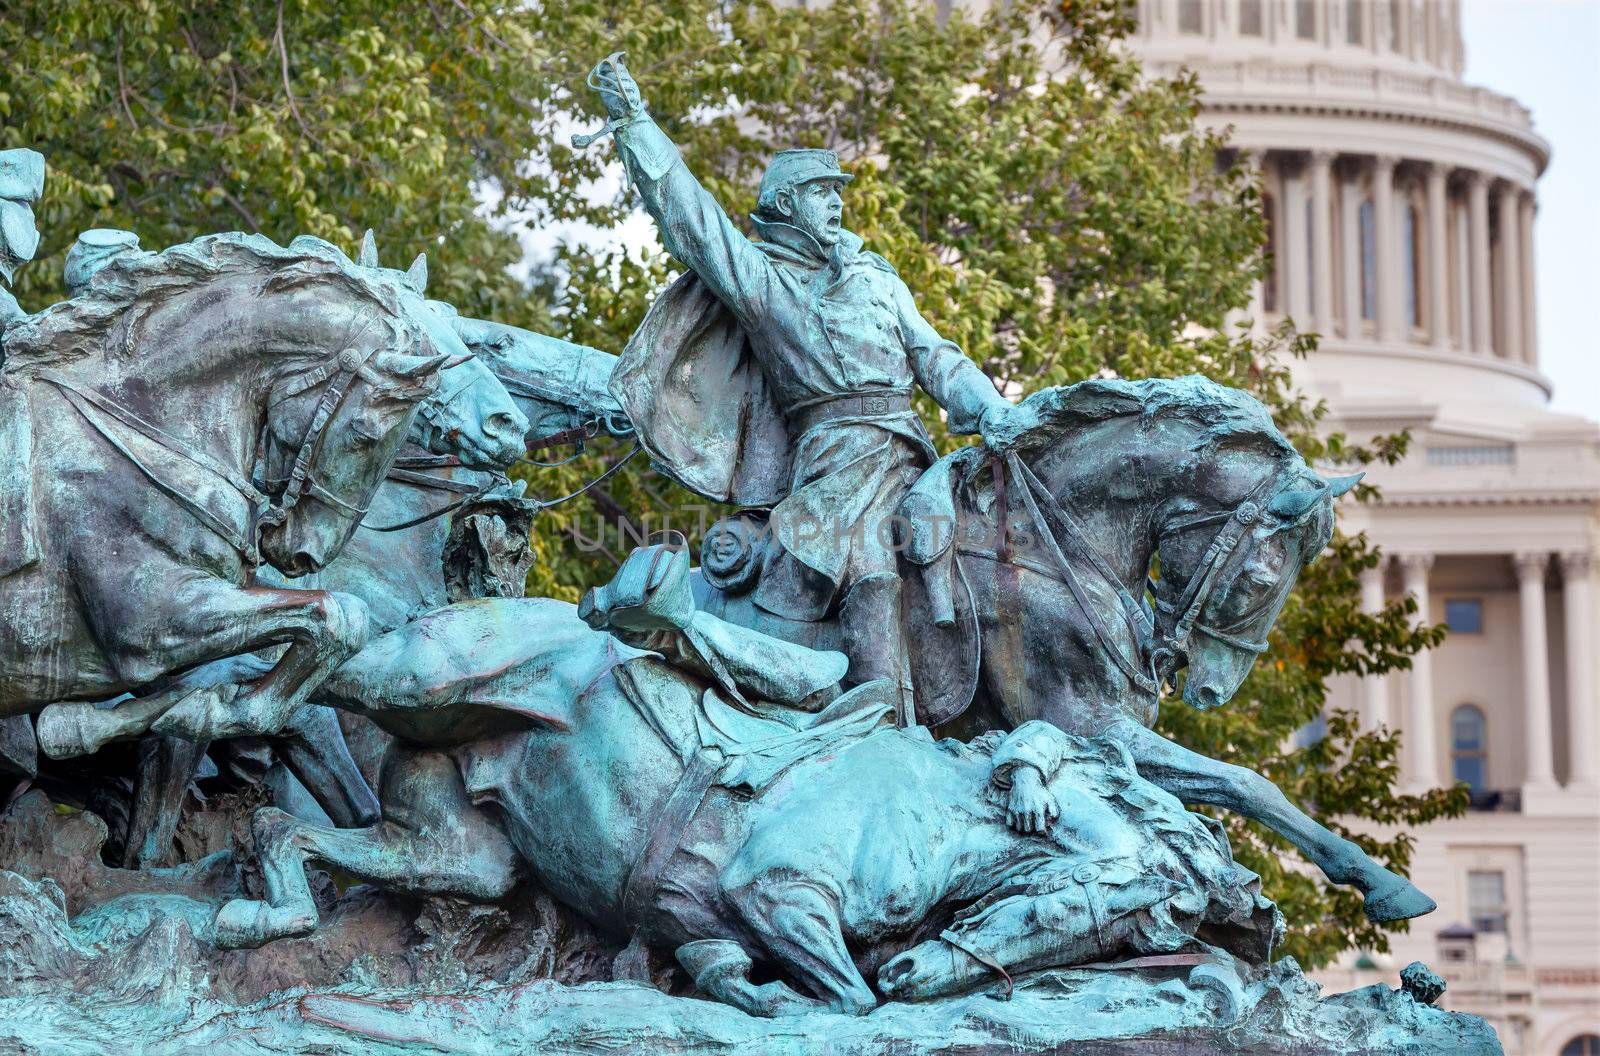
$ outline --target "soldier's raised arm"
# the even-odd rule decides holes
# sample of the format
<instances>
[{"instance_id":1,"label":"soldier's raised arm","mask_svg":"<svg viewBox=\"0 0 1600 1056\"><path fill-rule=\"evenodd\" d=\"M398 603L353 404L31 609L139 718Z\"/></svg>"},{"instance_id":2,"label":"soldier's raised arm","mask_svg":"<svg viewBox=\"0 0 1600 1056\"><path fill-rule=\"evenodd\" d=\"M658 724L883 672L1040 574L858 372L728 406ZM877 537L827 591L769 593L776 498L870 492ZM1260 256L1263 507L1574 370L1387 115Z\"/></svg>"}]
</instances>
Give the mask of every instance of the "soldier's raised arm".
<instances>
[{"instance_id":1,"label":"soldier's raised arm","mask_svg":"<svg viewBox=\"0 0 1600 1056\"><path fill-rule=\"evenodd\" d=\"M687 168L677 148L651 118L640 97L639 88L617 56L601 62L590 77L605 104L629 177L639 190L647 211L655 220L667 252L690 269L744 322L750 308L764 303L775 276L767 257L750 242Z\"/></svg>"}]
</instances>

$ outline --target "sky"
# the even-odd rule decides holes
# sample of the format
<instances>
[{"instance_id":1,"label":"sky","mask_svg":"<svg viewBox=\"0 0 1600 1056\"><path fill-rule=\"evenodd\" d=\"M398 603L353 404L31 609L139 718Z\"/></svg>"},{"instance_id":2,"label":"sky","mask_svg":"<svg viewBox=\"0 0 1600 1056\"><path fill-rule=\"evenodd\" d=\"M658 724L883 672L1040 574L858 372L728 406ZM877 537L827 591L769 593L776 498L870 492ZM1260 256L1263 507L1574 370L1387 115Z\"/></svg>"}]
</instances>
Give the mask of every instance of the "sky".
<instances>
[{"instance_id":1,"label":"sky","mask_svg":"<svg viewBox=\"0 0 1600 1056\"><path fill-rule=\"evenodd\" d=\"M1513 97L1532 110L1536 131L1552 145L1552 160L1538 184L1535 229L1538 337L1541 369L1554 382L1553 408L1600 420L1600 247L1600 0L1463 0L1462 23L1465 52L1465 80Z\"/></svg>"}]
</instances>

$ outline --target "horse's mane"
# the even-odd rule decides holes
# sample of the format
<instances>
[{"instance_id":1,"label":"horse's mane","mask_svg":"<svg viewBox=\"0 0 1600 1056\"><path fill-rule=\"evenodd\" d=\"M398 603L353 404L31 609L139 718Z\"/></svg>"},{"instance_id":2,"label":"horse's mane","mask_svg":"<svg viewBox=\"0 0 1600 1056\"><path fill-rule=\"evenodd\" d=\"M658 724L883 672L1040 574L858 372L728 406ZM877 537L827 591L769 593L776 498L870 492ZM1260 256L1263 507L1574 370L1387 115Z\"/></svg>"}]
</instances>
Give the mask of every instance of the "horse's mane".
<instances>
[{"instance_id":1,"label":"horse's mane","mask_svg":"<svg viewBox=\"0 0 1600 1056\"><path fill-rule=\"evenodd\" d=\"M1132 416L1176 418L1199 427L1205 432L1196 445L1208 446L1222 442L1255 441L1288 456L1297 452L1277 428L1265 407L1247 392L1218 384L1198 374L1175 378L1132 381L1117 379L1093 379L1069 386L1044 389L1028 397L1024 403L1037 412L1047 441L1066 431L1079 429L1085 424Z\"/></svg>"},{"instance_id":2,"label":"horse's mane","mask_svg":"<svg viewBox=\"0 0 1600 1056\"><path fill-rule=\"evenodd\" d=\"M5 333L6 370L22 366L62 364L109 351L112 342L127 340L130 310L153 307L215 278L232 275L259 276L263 293L317 282L343 288L347 293L370 301L390 319L403 311L390 281L377 270L359 266L333 244L312 236L299 236L284 248L263 235L234 232L203 236L156 253L129 255L115 260L99 271L81 294L13 324Z\"/></svg>"}]
</instances>

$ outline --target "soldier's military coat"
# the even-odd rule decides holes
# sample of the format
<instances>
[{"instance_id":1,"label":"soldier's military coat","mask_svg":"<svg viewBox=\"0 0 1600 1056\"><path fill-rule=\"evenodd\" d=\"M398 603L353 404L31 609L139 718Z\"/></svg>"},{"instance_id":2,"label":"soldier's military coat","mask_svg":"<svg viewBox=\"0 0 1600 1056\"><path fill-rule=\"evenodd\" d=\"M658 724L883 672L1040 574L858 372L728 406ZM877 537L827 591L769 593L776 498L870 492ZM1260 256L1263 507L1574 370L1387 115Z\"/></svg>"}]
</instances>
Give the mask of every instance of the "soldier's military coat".
<instances>
[{"instance_id":1,"label":"soldier's military coat","mask_svg":"<svg viewBox=\"0 0 1600 1056\"><path fill-rule=\"evenodd\" d=\"M623 157L669 252L691 270L658 300L624 352L611 385L658 467L701 496L746 507L771 508L777 555L758 588L757 603L767 610L796 619L818 619L839 588L871 573L895 571L889 543L897 503L934 456L926 431L909 402L915 386L929 393L946 411L952 432L977 433L988 411L1011 406L979 369L925 320L893 267L848 231L828 250L795 226L753 219L761 242L747 238L689 172L672 143L643 113L617 131Z\"/></svg>"}]
</instances>

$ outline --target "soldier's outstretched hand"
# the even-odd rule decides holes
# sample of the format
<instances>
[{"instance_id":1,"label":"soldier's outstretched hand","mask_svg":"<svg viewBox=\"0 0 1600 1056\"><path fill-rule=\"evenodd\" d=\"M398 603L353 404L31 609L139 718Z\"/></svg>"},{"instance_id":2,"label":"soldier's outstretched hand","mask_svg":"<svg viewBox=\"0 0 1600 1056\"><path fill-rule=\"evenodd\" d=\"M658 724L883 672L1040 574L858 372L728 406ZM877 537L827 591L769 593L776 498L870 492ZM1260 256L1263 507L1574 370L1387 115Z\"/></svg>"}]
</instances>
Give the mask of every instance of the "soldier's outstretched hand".
<instances>
[{"instance_id":1,"label":"soldier's outstretched hand","mask_svg":"<svg viewBox=\"0 0 1600 1056\"><path fill-rule=\"evenodd\" d=\"M598 92L612 120L620 120L631 117L644 109L639 88L624 64L625 52L618 51L607 56L596 65L589 76L588 84Z\"/></svg>"}]
</instances>

